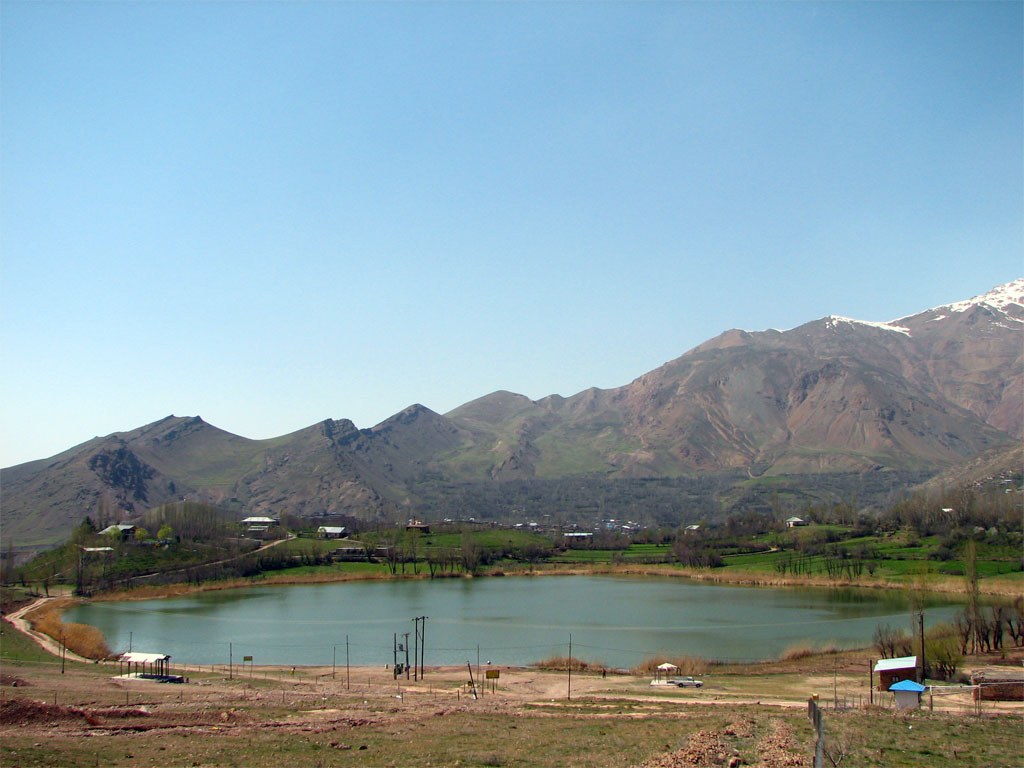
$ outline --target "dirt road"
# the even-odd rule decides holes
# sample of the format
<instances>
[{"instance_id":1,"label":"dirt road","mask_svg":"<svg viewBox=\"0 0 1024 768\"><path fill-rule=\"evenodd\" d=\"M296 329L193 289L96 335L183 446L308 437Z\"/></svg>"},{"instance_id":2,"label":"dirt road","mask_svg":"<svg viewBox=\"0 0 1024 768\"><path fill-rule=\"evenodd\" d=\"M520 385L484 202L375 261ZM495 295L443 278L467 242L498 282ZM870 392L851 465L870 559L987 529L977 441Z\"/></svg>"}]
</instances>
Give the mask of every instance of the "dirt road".
<instances>
[{"instance_id":1,"label":"dirt road","mask_svg":"<svg viewBox=\"0 0 1024 768\"><path fill-rule=\"evenodd\" d=\"M80 656L65 648L59 643L47 635L34 631L31 627L30 623L25 617L31 612L56 599L55 597L41 597L33 602L14 611L4 618L33 640L46 651L58 657L63 657L70 660L82 662L87 662L91 661Z\"/></svg>"}]
</instances>

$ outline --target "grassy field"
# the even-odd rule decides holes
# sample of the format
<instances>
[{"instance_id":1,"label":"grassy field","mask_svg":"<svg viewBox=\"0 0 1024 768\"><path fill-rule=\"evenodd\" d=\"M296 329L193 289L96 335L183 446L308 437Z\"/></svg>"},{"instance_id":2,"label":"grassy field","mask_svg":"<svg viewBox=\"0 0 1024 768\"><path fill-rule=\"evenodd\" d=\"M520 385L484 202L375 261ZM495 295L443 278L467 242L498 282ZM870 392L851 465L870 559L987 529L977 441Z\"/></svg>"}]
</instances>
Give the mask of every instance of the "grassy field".
<instances>
[{"instance_id":1,"label":"grassy field","mask_svg":"<svg viewBox=\"0 0 1024 768\"><path fill-rule=\"evenodd\" d=\"M814 749L804 713L748 707L674 709L646 707L639 711L633 702L602 702L599 710L585 702L516 713L471 710L439 713L433 717L404 720L398 713L381 721L375 716L313 726L301 733L225 724L210 726L208 734L181 733L95 731L96 739L57 731L41 742L15 734L0 750L5 765L79 768L83 766L237 766L241 768L276 768L283 764L306 766L521 766L525 767L586 766L609 768L636 766L665 753L686 750L689 743L711 734L716 754L736 755L745 765L762 765L763 743L782 725L791 733L788 754L809 761ZM848 766L886 765L890 768L1015 767L1019 754L1019 736L1004 718L962 720L943 715L919 714L897 717L887 712L844 712L826 720L833 734L829 749ZM677 763L712 766L715 762Z\"/></svg>"}]
</instances>

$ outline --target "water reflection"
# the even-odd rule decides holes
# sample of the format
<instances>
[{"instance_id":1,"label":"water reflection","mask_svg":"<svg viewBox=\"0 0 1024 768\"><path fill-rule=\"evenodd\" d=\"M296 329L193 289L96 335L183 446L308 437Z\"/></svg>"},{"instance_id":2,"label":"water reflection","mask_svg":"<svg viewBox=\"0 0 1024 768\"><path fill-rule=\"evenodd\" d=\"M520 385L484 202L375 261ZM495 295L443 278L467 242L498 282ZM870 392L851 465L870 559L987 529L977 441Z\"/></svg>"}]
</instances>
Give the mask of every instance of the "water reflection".
<instances>
[{"instance_id":1,"label":"water reflection","mask_svg":"<svg viewBox=\"0 0 1024 768\"><path fill-rule=\"evenodd\" d=\"M500 664L528 664L549 656L566 654L570 634L575 657L625 668L659 655L745 660L774 657L795 643L834 644L840 647L865 647L879 622L910 629L910 606L904 594L888 591L753 588L700 584L674 578L558 577L365 582L227 590L173 599L84 605L70 611L67 620L99 626L113 649L126 650L131 636L134 648L170 653L177 663L227 663L229 654L254 656L256 664L331 664L348 639L352 665L391 663L395 633L403 643L414 616L426 616L427 664L462 664L478 652ZM948 620L959 609L956 604L930 599L925 622Z\"/></svg>"}]
</instances>

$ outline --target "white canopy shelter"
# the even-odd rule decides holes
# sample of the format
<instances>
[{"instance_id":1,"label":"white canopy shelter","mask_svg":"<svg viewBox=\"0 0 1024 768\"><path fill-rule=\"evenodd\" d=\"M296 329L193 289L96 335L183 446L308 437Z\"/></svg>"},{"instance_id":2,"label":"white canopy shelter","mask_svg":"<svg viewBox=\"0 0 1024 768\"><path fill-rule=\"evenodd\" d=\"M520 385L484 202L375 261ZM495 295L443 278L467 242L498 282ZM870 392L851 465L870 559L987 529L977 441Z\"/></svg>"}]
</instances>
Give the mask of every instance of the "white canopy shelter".
<instances>
[{"instance_id":1,"label":"white canopy shelter","mask_svg":"<svg viewBox=\"0 0 1024 768\"><path fill-rule=\"evenodd\" d=\"M656 681L660 682L663 674L666 679L670 677L678 670L678 666L667 662L658 665L656 672Z\"/></svg>"},{"instance_id":2,"label":"white canopy shelter","mask_svg":"<svg viewBox=\"0 0 1024 768\"><path fill-rule=\"evenodd\" d=\"M170 655L165 654L138 652L127 652L122 654L119 660L122 664L127 662L129 674L133 672L134 665L134 673L166 675L169 669Z\"/></svg>"}]
</instances>

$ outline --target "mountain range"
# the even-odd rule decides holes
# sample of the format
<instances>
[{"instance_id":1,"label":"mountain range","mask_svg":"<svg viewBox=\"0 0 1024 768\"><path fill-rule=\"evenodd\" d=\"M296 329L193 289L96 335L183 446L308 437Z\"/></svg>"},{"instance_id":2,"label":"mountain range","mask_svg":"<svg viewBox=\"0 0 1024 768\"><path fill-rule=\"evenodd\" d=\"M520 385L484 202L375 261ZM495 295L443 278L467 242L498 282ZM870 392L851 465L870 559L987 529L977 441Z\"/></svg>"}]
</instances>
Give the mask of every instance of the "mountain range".
<instances>
[{"instance_id":1,"label":"mountain range","mask_svg":"<svg viewBox=\"0 0 1024 768\"><path fill-rule=\"evenodd\" d=\"M505 390L486 395L442 415L415 404L370 429L360 429L347 419L329 419L275 439L253 440L231 434L194 417L170 416L139 428L92 439L52 457L0 470L4 537L24 545L65 539L72 526L104 505L119 519L130 519L155 506L184 499L204 501L246 514L347 515L365 519L441 515L451 509L470 516L489 494L495 504L548 513L568 507L613 516L620 498L643 498L646 489L658 487L671 508L658 522L678 524L688 508L678 502L698 486L714 489L691 507L704 515L742 507L745 486L800 488L833 487L836 476L846 478L845 488L899 488L909 477L921 480L988 455L1016 465L1024 432L1024 279L1018 279L982 295L881 324L831 315L783 332L729 330L623 386L535 400Z\"/></svg>"}]
</instances>

